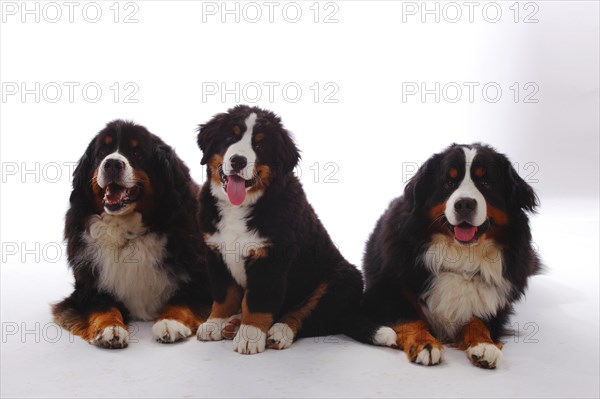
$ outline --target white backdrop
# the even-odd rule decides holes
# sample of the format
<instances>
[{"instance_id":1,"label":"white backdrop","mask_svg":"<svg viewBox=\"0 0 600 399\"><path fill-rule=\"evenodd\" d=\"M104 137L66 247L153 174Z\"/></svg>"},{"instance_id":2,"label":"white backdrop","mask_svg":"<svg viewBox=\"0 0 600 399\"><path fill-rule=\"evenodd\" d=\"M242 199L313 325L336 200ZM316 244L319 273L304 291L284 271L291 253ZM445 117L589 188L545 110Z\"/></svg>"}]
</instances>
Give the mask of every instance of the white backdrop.
<instances>
[{"instance_id":1,"label":"white backdrop","mask_svg":"<svg viewBox=\"0 0 600 399\"><path fill-rule=\"evenodd\" d=\"M547 266L547 274L536 278L516 318L519 330L529 321L539 327L538 345L508 345L505 366L495 374L492 392L456 383L477 371L467 366L462 354L454 353L435 378L451 378L447 390L395 383L395 373L428 373L406 365L402 354L345 343L344 355L353 363L342 363L338 373L309 368L325 382L315 389L315 377L297 361L301 383L290 388L288 374L280 367L268 390L251 377L269 369L277 355L289 357L290 362L313 356L311 342L301 342L286 354L265 354L263 360L245 359L247 384L238 391L234 385L216 387L198 380L150 390L148 395L268 395L277 392L293 396L320 395L528 395L598 396L598 263L599 123L599 6L597 1L474 2L310 1L284 2L107 1L87 2L1 2L0 37L0 112L2 283L2 395L138 395L131 382L115 372L101 373L104 389L89 390L87 383L55 385L39 358L52 355L56 376L73 371L63 353L78 357L97 356L109 363L114 355L128 363L141 358L131 354L107 355L79 343L50 345L43 328L50 320L47 304L69 293L72 278L66 268L62 234L72 169L93 136L111 119L124 118L138 122L176 148L199 182L205 178L195 140L195 126L237 103L255 104L278 112L302 151L303 159L297 171L311 201L337 245L359 267L365 240L379 216L422 161L451 143L486 142L508 155L521 175L535 188L543 203L539 214L533 217L534 240ZM157 351L179 362L191 348L242 362L219 345L211 347L190 342L166 352L147 342L149 335L138 344L138 356ZM352 372L358 363L375 374L354 388ZM545 360L533 383L523 378L541 357ZM31 376L49 381L23 383L24 367L32 367ZM338 356L343 349L326 347L328 356ZM216 360L211 365L216 370L228 370ZM180 371L169 367L174 382ZM516 380L521 391L510 390ZM142 335L150 327L140 323Z\"/></svg>"}]
</instances>

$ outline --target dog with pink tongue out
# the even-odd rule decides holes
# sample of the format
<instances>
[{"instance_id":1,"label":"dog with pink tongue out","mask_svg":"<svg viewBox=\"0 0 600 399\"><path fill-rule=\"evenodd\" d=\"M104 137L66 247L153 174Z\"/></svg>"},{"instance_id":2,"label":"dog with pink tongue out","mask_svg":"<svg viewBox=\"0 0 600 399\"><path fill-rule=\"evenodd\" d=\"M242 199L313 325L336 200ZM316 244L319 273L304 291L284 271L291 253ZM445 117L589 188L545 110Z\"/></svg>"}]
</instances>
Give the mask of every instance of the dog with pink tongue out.
<instances>
[{"instance_id":1,"label":"dog with pink tongue out","mask_svg":"<svg viewBox=\"0 0 600 399\"><path fill-rule=\"evenodd\" d=\"M444 343L452 343L465 351L469 360L479 368L494 369L499 365L502 355L500 339L506 333L515 304L524 295L529 277L537 273L542 266L533 247L528 216L538 205L538 199L533 189L518 174L507 157L488 145L475 143L466 145L454 144L429 158L405 186L403 194L392 201L377 223L367 243L364 260L366 288L362 305L365 313L374 321L392 327L398 335L396 347L403 350L411 362L428 366L439 364L443 361Z\"/></svg>"},{"instance_id":2,"label":"dog with pink tongue out","mask_svg":"<svg viewBox=\"0 0 600 399\"><path fill-rule=\"evenodd\" d=\"M214 300L209 318L197 329L197 338L202 341L233 340L234 350L242 354L262 353L266 348L287 349L297 338L343 333L361 342L389 346L395 344L397 334L390 328L371 322L360 313L363 282L361 273L340 254L306 197L300 182L293 172L300 159L299 151L278 116L264 109L240 105L218 115L199 127L198 144L203 153L201 163L207 166L208 183L203 186L200 197L199 221L204 239L210 250L207 255L207 265Z\"/></svg>"}]
</instances>

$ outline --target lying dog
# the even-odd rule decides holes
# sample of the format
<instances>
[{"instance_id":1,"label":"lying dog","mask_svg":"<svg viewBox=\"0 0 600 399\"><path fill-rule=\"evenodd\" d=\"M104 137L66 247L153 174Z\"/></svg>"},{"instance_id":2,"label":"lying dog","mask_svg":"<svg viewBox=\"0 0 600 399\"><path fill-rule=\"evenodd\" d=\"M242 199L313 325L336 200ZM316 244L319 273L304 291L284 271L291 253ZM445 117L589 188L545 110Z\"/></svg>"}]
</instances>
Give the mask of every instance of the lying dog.
<instances>
[{"instance_id":1,"label":"lying dog","mask_svg":"<svg viewBox=\"0 0 600 399\"><path fill-rule=\"evenodd\" d=\"M433 366L442 361L443 349L440 341L456 342L475 365L485 368L495 368L501 357L501 345L498 341L505 329L515 301L523 296L529 277L539 271L540 263L531 243L531 235L526 212L532 212L539 202L532 188L520 178L507 158L485 144L453 145L428 160L406 186L403 196L394 200L378 222L367 244L364 265L367 286L362 308L375 321L392 326L397 333L397 344L412 362Z\"/></svg>"},{"instance_id":2,"label":"lying dog","mask_svg":"<svg viewBox=\"0 0 600 399\"><path fill-rule=\"evenodd\" d=\"M52 307L56 323L93 344L107 348L122 348L127 346L129 334L126 323L131 319L142 320L156 320L152 330L155 338L160 342L171 343L192 335L210 308L211 300L205 264L206 247L200 245L201 235L196 222L198 187L190 178L188 169L171 148L143 127L129 122L117 120L110 123L92 140L74 172L70 206L66 216L65 235L68 251L68 260L75 276L75 290L71 295Z\"/></svg>"}]
</instances>

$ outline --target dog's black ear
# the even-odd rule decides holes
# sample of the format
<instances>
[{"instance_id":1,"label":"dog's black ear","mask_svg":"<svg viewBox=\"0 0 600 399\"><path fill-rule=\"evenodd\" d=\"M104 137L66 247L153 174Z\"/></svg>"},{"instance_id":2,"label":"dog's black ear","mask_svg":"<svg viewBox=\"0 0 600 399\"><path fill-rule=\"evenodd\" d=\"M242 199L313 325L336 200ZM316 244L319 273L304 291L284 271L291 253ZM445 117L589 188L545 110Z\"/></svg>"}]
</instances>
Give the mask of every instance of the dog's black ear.
<instances>
[{"instance_id":1,"label":"dog's black ear","mask_svg":"<svg viewBox=\"0 0 600 399\"><path fill-rule=\"evenodd\" d=\"M94 163L94 155L96 143L96 137L89 144L86 150L79 160L72 177L72 190L69 198L70 206L66 214L65 218L64 237L67 242L67 253L70 264L72 265L76 258L77 252L80 247L78 244L88 216L95 211L94 206L92 187L92 178Z\"/></svg>"},{"instance_id":2,"label":"dog's black ear","mask_svg":"<svg viewBox=\"0 0 600 399\"><path fill-rule=\"evenodd\" d=\"M277 166L281 175L284 176L293 171L301 158L300 153L289 132L285 129L281 128L277 135L278 136L277 157Z\"/></svg>"},{"instance_id":3,"label":"dog's black ear","mask_svg":"<svg viewBox=\"0 0 600 399\"><path fill-rule=\"evenodd\" d=\"M539 205L539 199L531 186L520 177L508 159L506 159L506 166L508 170L507 177L508 175L507 184L507 198L509 204L514 204L519 208L533 213Z\"/></svg>"},{"instance_id":4,"label":"dog's black ear","mask_svg":"<svg viewBox=\"0 0 600 399\"><path fill-rule=\"evenodd\" d=\"M227 113L221 113L214 116L211 120L204 124L199 125L198 130L197 143L203 154L201 161L201 165L205 165L209 160L210 157L213 153L216 140L223 126L222 126L228 115Z\"/></svg>"},{"instance_id":5,"label":"dog's black ear","mask_svg":"<svg viewBox=\"0 0 600 399\"><path fill-rule=\"evenodd\" d=\"M426 202L429 194L434 191L434 185L437 177L436 172L438 171L441 157L441 154L434 154L419 168L417 172L409 181L405 187L404 192L404 196L409 204L411 204L413 210L418 209L422 209Z\"/></svg>"},{"instance_id":6,"label":"dog's black ear","mask_svg":"<svg viewBox=\"0 0 600 399\"><path fill-rule=\"evenodd\" d=\"M91 196L92 178L92 171L94 160L94 153L96 142L96 138L92 139L83 155L79 160L77 165L73 173L72 185L73 189L70 196L70 202L74 202L79 198L87 198Z\"/></svg>"},{"instance_id":7,"label":"dog's black ear","mask_svg":"<svg viewBox=\"0 0 600 399\"><path fill-rule=\"evenodd\" d=\"M177 155L171 147L164 143L159 143L154 150L154 155L159 166L157 171L159 176L157 180L162 183L160 187L154 186L157 191L157 196L163 208L170 209L178 209L183 205L189 192L189 186L191 178L189 173L189 169Z\"/></svg>"}]
</instances>

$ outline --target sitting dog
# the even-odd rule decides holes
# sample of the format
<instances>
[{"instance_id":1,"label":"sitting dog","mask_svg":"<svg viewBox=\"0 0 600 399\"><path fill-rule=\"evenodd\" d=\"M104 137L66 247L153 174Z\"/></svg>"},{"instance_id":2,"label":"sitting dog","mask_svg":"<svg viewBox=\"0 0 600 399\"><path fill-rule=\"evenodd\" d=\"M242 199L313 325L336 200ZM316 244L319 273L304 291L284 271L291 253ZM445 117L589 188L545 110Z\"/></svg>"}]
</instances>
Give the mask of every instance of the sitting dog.
<instances>
[{"instance_id":1,"label":"sitting dog","mask_svg":"<svg viewBox=\"0 0 600 399\"><path fill-rule=\"evenodd\" d=\"M198 328L197 338L204 341L234 338L234 350L242 354L262 353L266 348L287 349L296 338L343 333L363 342L386 344L395 340L395 333L391 328L377 326L358 314L363 287L362 277L359 271L342 257L307 200L301 185L293 171L300 158L298 150L279 118L274 113L255 107L236 106L199 127L198 144L203 153L201 164L208 164L207 173L208 183L203 186L200 198L200 223L206 244L212 249L206 258L214 301L209 319Z\"/></svg>"},{"instance_id":2,"label":"sitting dog","mask_svg":"<svg viewBox=\"0 0 600 399\"><path fill-rule=\"evenodd\" d=\"M199 188L190 177L188 169L171 148L143 127L130 122L116 120L109 123L91 142L74 171L70 207L66 215L65 238L67 242L68 260L75 276L75 290L69 297L54 305L52 310L56 323L95 345L106 348L123 348L127 346L129 334L126 322L130 320L156 320L152 330L156 340L165 343L175 342L193 334L210 309L211 299L205 263L206 247L201 244L201 236L196 220Z\"/></svg>"},{"instance_id":3,"label":"sitting dog","mask_svg":"<svg viewBox=\"0 0 600 399\"><path fill-rule=\"evenodd\" d=\"M532 188L517 174L507 157L483 144L468 145L453 145L441 153L433 155L418 171L405 187L404 195L394 200L378 222L367 243L364 264L366 287L362 308L373 320L393 327L397 334L396 346L404 350L410 361L425 365L435 365L442 361L443 349L441 342L455 342L474 364L483 368L495 368L500 360L502 346L498 341L505 330L515 302L523 296L529 277L539 271L540 263L531 243L531 235L526 212L532 212L539 202Z\"/></svg>"}]
</instances>

